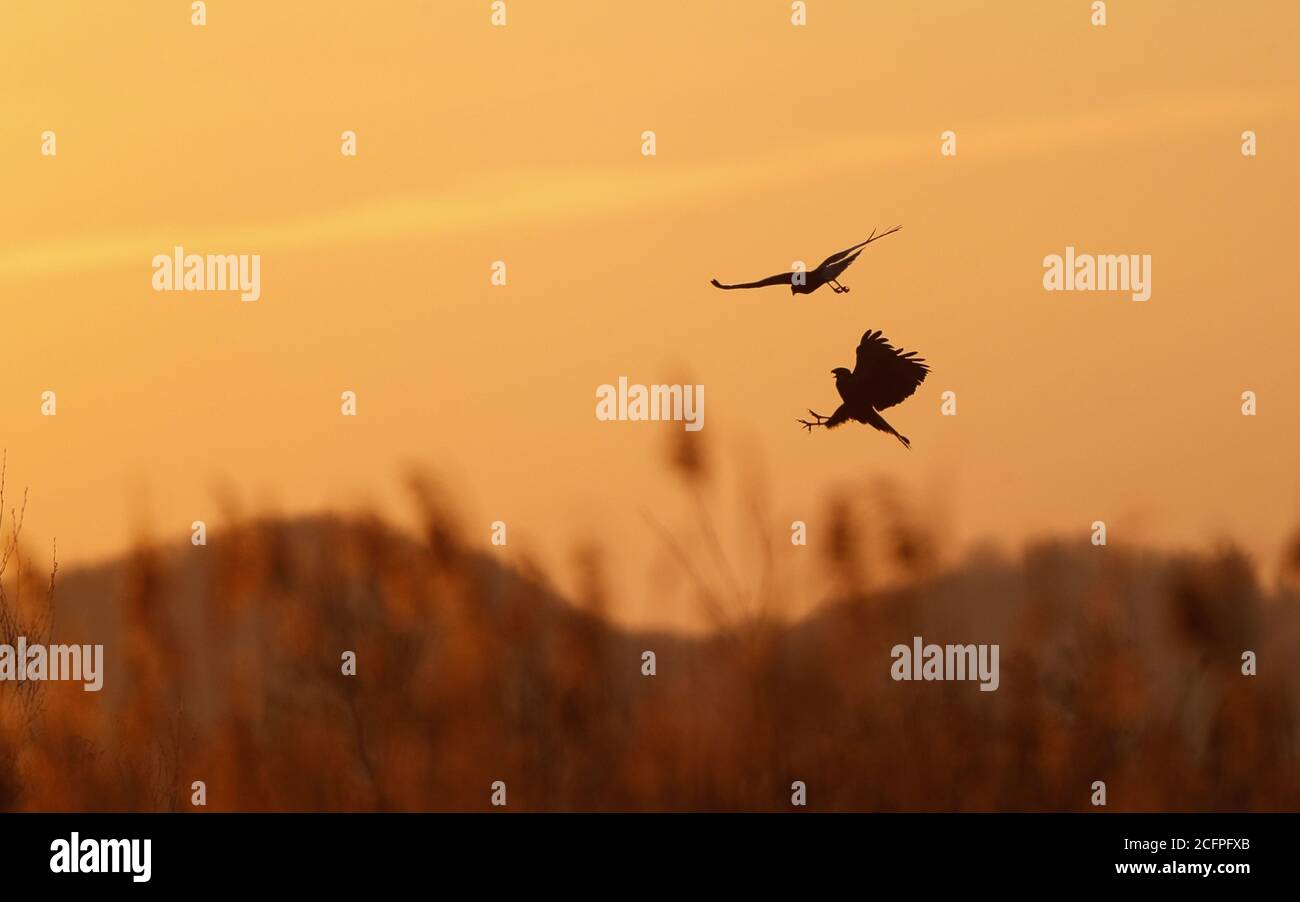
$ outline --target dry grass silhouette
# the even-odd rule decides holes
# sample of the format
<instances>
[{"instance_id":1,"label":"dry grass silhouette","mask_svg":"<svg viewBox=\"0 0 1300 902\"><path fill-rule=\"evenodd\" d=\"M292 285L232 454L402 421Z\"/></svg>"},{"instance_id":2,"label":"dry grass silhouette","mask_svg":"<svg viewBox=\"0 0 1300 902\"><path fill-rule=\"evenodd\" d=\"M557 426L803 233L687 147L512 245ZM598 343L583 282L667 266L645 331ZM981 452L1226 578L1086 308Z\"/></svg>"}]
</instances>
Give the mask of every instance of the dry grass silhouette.
<instances>
[{"instance_id":1,"label":"dry grass silhouette","mask_svg":"<svg viewBox=\"0 0 1300 902\"><path fill-rule=\"evenodd\" d=\"M708 498L712 469L696 447L675 446L671 458L697 511L695 524L656 526L715 628L702 638L636 633L611 626L599 548L578 555L582 584L574 603L560 597L537 567L504 567L489 549L470 547L452 505L432 480L412 480L423 531L411 537L370 516L245 520L201 548L142 547L120 563L60 576L54 641L106 644L105 692L87 694L78 683L0 684L0 807L9 810L190 810L191 781L206 782L210 810L487 810L491 781L507 781L510 810L790 810L790 783L805 781L811 810L1088 810L1091 782L1106 780L1110 810L1258 810L1300 808L1297 564L1268 592L1236 549L1178 556L1054 541L1036 543L1014 557L986 551L945 563L923 516L886 484L836 494L819 519L825 538L799 553L822 555L825 585L795 587L783 572L783 529L758 500L748 512L758 552L742 572L726 560ZM1001 643L1001 688L985 694L973 683L893 683L889 648L918 634L928 641ZM10 561L23 561L22 591L11 566L0 607L5 635L49 633L50 597L32 590L50 579L18 551L20 519L14 519ZM823 593L827 604L796 622L782 615L783 601L794 590ZM1240 654L1258 652L1259 676L1241 676ZM342 651L358 653L358 676L340 675ZM641 676L641 652L657 652L658 675Z\"/></svg>"}]
</instances>

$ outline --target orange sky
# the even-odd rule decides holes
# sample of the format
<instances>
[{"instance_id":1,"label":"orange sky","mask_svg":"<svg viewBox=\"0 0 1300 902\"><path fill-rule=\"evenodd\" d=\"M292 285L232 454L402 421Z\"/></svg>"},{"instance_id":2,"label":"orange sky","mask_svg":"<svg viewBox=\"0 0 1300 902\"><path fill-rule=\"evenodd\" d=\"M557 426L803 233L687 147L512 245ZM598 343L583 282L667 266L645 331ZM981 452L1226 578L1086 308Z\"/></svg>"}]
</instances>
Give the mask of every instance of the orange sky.
<instances>
[{"instance_id":1,"label":"orange sky","mask_svg":"<svg viewBox=\"0 0 1300 902\"><path fill-rule=\"evenodd\" d=\"M1300 65L1294 51L1300 7L1291 2L1110 2L1107 27L1091 27L1087 2L810 2L807 27L793 28L782 0L693 3L508 1L509 25L491 27L488 2L210 3L208 26L191 27L187 2L43 2L0 9L0 298L1 424L11 484L31 488L28 530L73 565L120 551L143 519L156 537L184 539L192 519L217 520L214 486L235 485L248 503L291 513L368 502L399 509L401 466L421 462L455 477L470 527L508 521L510 550L564 564L575 541L606 542L629 617L670 623L680 616L646 576L660 556L644 519L681 520L662 457L671 424L597 422L594 389L604 382L694 381L706 385L706 441L722 466L761 460L782 542L792 518L809 520L812 544L827 489L884 475L942 503L956 547L988 534L1010 544L1045 530L1083 536L1096 518L1110 523L1110 541L1183 545L1232 535L1266 563L1300 519L1299 312L1292 273L1300 180ZM793 418L835 406L831 367L847 364L867 327L930 359L933 376L888 418L914 442L912 452L863 426L806 436ZM262 300L151 291L151 258L178 244L198 253L261 253ZM1042 258L1065 249L1153 256L1152 300L1042 291ZM754 279L833 252L897 222L904 230L870 247L844 278L853 293L716 292L707 281ZM358 392L359 417L340 417L339 392ZM1240 393L1258 392L1259 416L1240 416ZM358 132L359 156L339 154L342 130ZM958 416L939 416L942 391L958 393ZM1242 157L1239 135L1258 132L1259 156ZM40 416L41 392L57 391L58 416ZM58 157L39 155L43 130L57 132ZM492 287L490 264L505 259L510 284ZM642 158L640 133L657 132L658 156ZM939 155L945 129L957 131L957 157Z\"/></svg>"}]
</instances>

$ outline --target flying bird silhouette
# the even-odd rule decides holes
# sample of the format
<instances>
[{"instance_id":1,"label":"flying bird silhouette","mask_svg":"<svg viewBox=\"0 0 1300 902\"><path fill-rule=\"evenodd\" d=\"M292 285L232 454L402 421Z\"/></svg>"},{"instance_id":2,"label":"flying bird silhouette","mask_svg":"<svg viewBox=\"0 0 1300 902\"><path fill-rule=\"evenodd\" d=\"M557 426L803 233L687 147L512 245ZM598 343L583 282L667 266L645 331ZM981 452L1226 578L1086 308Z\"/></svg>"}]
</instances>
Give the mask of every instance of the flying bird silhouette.
<instances>
[{"instance_id":1,"label":"flying bird silhouette","mask_svg":"<svg viewBox=\"0 0 1300 902\"><path fill-rule=\"evenodd\" d=\"M792 294L809 294L826 283L837 293L845 293L851 289L838 283L838 278L857 258L867 245L901 229L900 224L879 235L873 230L868 239L843 251L833 254L812 271L796 273L792 271L771 276L754 282L731 284L724 284L713 278L710 283L715 287L726 290L755 288L783 284L790 286ZM805 277L796 280L796 274Z\"/></svg>"},{"instance_id":2,"label":"flying bird silhouette","mask_svg":"<svg viewBox=\"0 0 1300 902\"><path fill-rule=\"evenodd\" d=\"M898 404L912 395L930 371L928 364L914 352L905 352L892 346L881 332L868 330L863 336L856 353L856 365L852 372L842 366L831 370L843 402L829 418L809 410L815 421L797 420L810 433L815 426L833 428L852 419L870 425L876 429L893 435L906 447L910 448L910 440L896 431L878 412Z\"/></svg>"}]
</instances>

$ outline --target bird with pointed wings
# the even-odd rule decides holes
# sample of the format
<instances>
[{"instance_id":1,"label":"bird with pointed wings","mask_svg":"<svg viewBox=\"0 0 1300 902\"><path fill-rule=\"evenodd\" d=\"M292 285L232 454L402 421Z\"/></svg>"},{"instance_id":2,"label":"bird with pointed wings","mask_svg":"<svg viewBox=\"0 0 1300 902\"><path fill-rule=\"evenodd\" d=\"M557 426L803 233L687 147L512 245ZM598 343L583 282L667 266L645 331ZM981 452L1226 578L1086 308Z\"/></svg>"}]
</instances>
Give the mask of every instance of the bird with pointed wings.
<instances>
[{"instance_id":1,"label":"bird with pointed wings","mask_svg":"<svg viewBox=\"0 0 1300 902\"><path fill-rule=\"evenodd\" d=\"M914 352L906 352L892 346L880 331L866 331L856 351L856 365L852 371L839 366L832 371L842 403L829 418L809 410L815 421L797 420L810 433L815 426L832 428L851 420L873 426L877 430L894 435L904 446L910 448L910 440L898 432L880 415L879 411L896 405L912 395L930 372L928 364Z\"/></svg>"},{"instance_id":2,"label":"bird with pointed wings","mask_svg":"<svg viewBox=\"0 0 1300 902\"><path fill-rule=\"evenodd\" d=\"M833 254L811 271L793 271L777 274L757 281L733 284L724 284L715 279L710 282L716 288L727 290L755 288L776 285L789 285L793 294L808 294L827 283L835 293L846 293L851 289L839 283L838 278L857 258L867 245L901 229L901 225L894 227L879 235L873 231L867 240L843 251Z\"/></svg>"}]
</instances>

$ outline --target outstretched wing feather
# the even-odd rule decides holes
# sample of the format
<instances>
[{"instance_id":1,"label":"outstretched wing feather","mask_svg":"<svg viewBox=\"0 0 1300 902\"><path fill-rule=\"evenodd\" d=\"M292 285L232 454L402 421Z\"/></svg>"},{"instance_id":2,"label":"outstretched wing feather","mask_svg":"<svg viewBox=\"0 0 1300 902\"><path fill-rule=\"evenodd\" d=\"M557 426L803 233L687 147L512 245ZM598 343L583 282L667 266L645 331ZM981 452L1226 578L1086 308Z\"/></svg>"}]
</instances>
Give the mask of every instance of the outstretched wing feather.
<instances>
[{"instance_id":1,"label":"outstretched wing feather","mask_svg":"<svg viewBox=\"0 0 1300 902\"><path fill-rule=\"evenodd\" d=\"M710 282L715 287L728 290L754 288L783 284L788 285L792 284L793 272L785 272L755 281L746 283L724 284L715 279Z\"/></svg>"},{"instance_id":2,"label":"outstretched wing feather","mask_svg":"<svg viewBox=\"0 0 1300 902\"><path fill-rule=\"evenodd\" d=\"M853 375L863 398L878 410L889 408L911 396L929 373L929 365L915 352L905 352L892 346L880 331L868 330L863 336L857 350L856 364Z\"/></svg>"},{"instance_id":3,"label":"outstretched wing feather","mask_svg":"<svg viewBox=\"0 0 1300 902\"><path fill-rule=\"evenodd\" d=\"M843 259L873 242L889 235L901 229L901 225L892 228L880 234L873 233L867 240L841 251L835 253L826 258L819 266L818 269L826 267Z\"/></svg>"}]
</instances>

